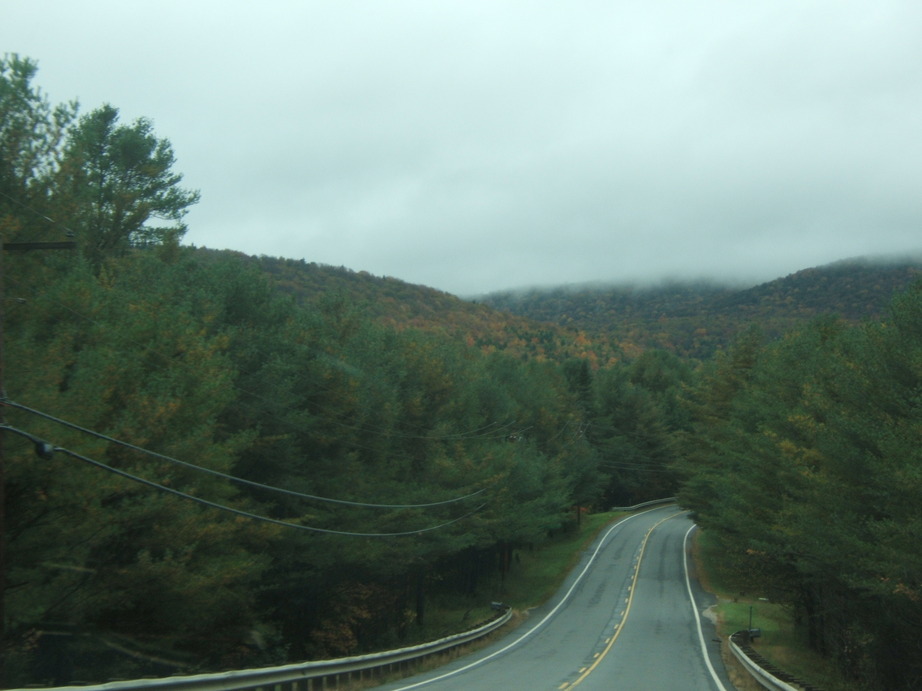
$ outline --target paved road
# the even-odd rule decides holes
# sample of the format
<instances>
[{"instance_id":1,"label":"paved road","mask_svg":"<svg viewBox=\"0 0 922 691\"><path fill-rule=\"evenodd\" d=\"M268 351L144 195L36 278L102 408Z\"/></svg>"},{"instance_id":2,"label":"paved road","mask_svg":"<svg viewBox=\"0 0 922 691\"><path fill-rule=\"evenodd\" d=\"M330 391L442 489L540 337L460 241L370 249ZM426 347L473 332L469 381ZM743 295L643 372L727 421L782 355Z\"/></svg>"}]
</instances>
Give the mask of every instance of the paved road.
<instances>
[{"instance_id":1,"label":"paved road","mask_svg":"<svg viewBox=\"0 0 922 691\"><path fill-rule=\"evenodd\" d=\"M602 690L641 691L733 691L720 660L713 626L699 614L712 603L693 580L686 580L685 537L694 524L674 507L664 507L633 515L605 530L583 557L553 600L530 613L529 621L493 645L425 674L378 687L390 690L405 689L474 690L478 689L584 691Z\"/></svg>"}]
</instances>

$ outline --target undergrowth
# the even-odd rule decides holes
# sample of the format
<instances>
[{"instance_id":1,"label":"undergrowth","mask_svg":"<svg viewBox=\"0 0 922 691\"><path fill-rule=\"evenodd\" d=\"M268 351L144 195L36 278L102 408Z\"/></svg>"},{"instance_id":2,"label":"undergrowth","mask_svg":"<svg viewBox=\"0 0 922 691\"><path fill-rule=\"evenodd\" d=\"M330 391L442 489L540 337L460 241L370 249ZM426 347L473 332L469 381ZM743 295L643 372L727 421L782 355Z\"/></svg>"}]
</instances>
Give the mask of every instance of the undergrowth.
<instances>
[{"instance_id":1,"label":"undergrowth","mask_svg":"<svg viewBox=\"0 0 922 691\"><path fill-rule=\"evenodd\" d=\"M698 530L695 537L695 552L699 577L703 587L719 599L715 609L718 633L724 642L734 632L751 628L760 628L761 634L752 645L760 654L781 669L827 691L861 691L859 687L844 679L832 662L809 649L805 634L796 624L790 605L770 601L754 590L753 584L745 581L732 569L726 556L717 543L706 531Z\"/></svg>"}]
</instances>

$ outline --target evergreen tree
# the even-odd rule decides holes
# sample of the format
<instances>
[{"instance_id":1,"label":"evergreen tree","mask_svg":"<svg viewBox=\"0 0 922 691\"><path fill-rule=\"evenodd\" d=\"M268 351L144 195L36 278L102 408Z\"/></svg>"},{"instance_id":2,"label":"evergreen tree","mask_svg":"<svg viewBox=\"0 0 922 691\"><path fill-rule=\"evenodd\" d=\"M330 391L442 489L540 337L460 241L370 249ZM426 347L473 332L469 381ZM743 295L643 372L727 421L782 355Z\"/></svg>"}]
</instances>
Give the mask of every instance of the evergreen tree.
<instances>
[{"instance_id":1,"label":"evergreen tree","mask_svg":"<svg viewBox=\"0 0 922 691\"><path fill-rule=\"evenodd\" d=\"M848 329L836 320L825 319L760 350L756 359L742 353L724 359L697 398L697 408L695 434L683 467L688 476L680 497L697 514L701 523L718 534L739 565L764 591L795 606L812 647L836 660L844 672L870 688L905 689L917 687L920 668L918 638L921 564L913 547L921 537L918 498L922 488L918 480L919 372L920 293L917 289L896 300L889 322Z\"/></svg>"},{"instance_id":2,"label":"evergreen tree","mask_svg":"<svg viewBox=\"0 0 922 691\"><path fill-rule=\"evenodd\" d=\"M27 664L31 631L63 628L99 650L114 645L186 664L192 659L218 661L235 655L260 617L255 608L255 584L268 563L263 548L271 531L138 484L111 471L124 471L158 484L221 504L247 509L230 483L53 422L44 416L13 408L7 416L14 425L67 450L37 460L28 444L12 444L7 458L9 567L8 620L13 647L8 659ZM249 434L230 434L217 426L218 416L234 395L223 334L204 332L192 308L203 301L153 256L139 255L112 268L105 283L78 267L31 297L29 310L17 314L7 342L9 359L17 363L6 378L10 399L83 427L212 470L226 472ZM101 468L88 465L80 457L102 463Z\"/></svg>"},{"instance_id":3,"label":"evergreen tree","mask_svg":"<svg viewBox=\"0 0 922 691\"><path fill-rule=\"evenodd\" d=\"M5 242L46 237L49 232L57 233L52 237L60 240L60 230L48 216L57 216L52 207L52 180L60 168L61 147L67 132L76 115L76 103L52 106L42 92L32 84L38 68L34 61L14 55L0 57L0 236Z\"/></svg>"},{"instance_id":4,"label":"evergreen tree","mask_svg":"<svg viewBox=\"0 0 922 691\"><path fill-rule=\"evenodd\" d=\"M608 506L622 506L652 499L670 496L674 491L671 467L675 459L674 442L661 410L650 393L644 389L631 383L628 369L621 367L614 367L602 372L597 382L595 413L589 435L599 454L600 468L608 477L604 496Z\"/></svg>"},{"instance_id":5,"label":"evergreen tree","mask_svg":"<svg viewBox=\"0 0 922 691\"><path fill-rule=\"evenodd\" d=\"M174 171L175 158L170 141L155 137L151 121L142 118L129 125L119 125L119 111L111 105L104 105L81 118L69 135L64 157L62 188L78 198L79 206L75 211L72 225L78 233L81 247L94 266L99 266L105 256L135 247L166 246L178 244L187 229L183 221L189 207L199 200L199 193L181 188L182 175ZM154 225L162 220L168 225Z\"/></svg>"}]
</instances>

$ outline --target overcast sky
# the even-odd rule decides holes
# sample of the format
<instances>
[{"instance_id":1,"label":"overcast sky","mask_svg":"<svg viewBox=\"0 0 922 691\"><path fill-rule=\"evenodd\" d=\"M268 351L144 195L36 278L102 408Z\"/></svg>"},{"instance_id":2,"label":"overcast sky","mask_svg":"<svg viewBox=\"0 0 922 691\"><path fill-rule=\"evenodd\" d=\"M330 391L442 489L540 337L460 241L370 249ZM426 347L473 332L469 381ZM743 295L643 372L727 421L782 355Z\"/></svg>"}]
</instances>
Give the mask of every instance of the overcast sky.
<instances>
[{"instance_id":1,"label":"overcast sky","mask_svg":"<svg viewBox=\"0 0 922 691\"><path fill-rule=\"evenodd\" d=\"M850 256L920 252L922 245L922 3L918 0L554 0L251 0L0 0L0 50L38 60L37 83L54 102L79 99L82 113L111 102L128 122L142 116L152 119L157 135L171 140L186 187L201 190L202 200L188 215L188 244L315 261L423 284L464 296L522 286L712 277L758 282Z\"/></svg>"}]
</instances>

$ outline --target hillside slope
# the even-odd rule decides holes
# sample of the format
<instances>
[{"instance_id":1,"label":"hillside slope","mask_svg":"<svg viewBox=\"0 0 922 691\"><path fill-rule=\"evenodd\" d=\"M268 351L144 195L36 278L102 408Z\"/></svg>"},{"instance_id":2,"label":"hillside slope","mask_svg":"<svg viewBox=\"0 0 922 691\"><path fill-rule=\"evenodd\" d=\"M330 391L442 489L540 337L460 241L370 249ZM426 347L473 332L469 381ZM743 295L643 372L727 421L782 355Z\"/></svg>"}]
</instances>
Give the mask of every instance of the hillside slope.
<instances>
[{"instance_id":1,"label":"hillside slope","mask_svg":"<svg viewBox=\"0 0 922 691\"><path fill-rule=\"evenodd\" d=\"M593 368L624 359L623 353L606 334L591 338L579 327L543 322L477 302L464 300L448 293L424 286L411 284L391 277L378 277L365 272L298 260L269 257L248 257L234 253L243 259L257 264L278 288L300 304L349 311L363 319L372 319L399 329L416 329L439 332L487 352L502 351L520 358L561 361L573 358L586 359ZM224 251L199 250L207 253Z\"/></svg>"},{"instance_id":2,"label":"hillside slope","mask_svg":"<svg viewBox=\"0 0 922 691\"><path fill-rule=\"evenodd\" d=\"M834 315L851 322L883 317L893 296L922 277L922 261L892 261L855 259L808 269L753 287L742 289L714 283L670 283L649 287L619 286L572 288L496 293L482 298L485 304L521 316L581 329L597 338L611 338L629 356L650 348L668 349L684 356L703 358L729 343L740 331L754 324L773 337L823 315Z\"/></svg>"},{"instance_id":3,"label":"hillside slope","mask_svg":"<svg viewBox=\"0 0 922 691\"><path fill-rule=\"evenodd\" d=\"M743 288L715 283L667 283L651 286L604 286L564 287L489 294L472 302L441 291L359 271L292 259L238 256L259 266L279 289L304 305L341 303L338 308L396 327L438 331L487 351L501 350L522 358L562 360L581 357L597 367L653 349L666 349L684 357L708 358L751 325L757 325L770 339L823 315L833 315L853 323L884 316L892 297L922 277L922 259L890 260L854 259L807 269L756 286Z\"/></svg>"}]
</instances>

